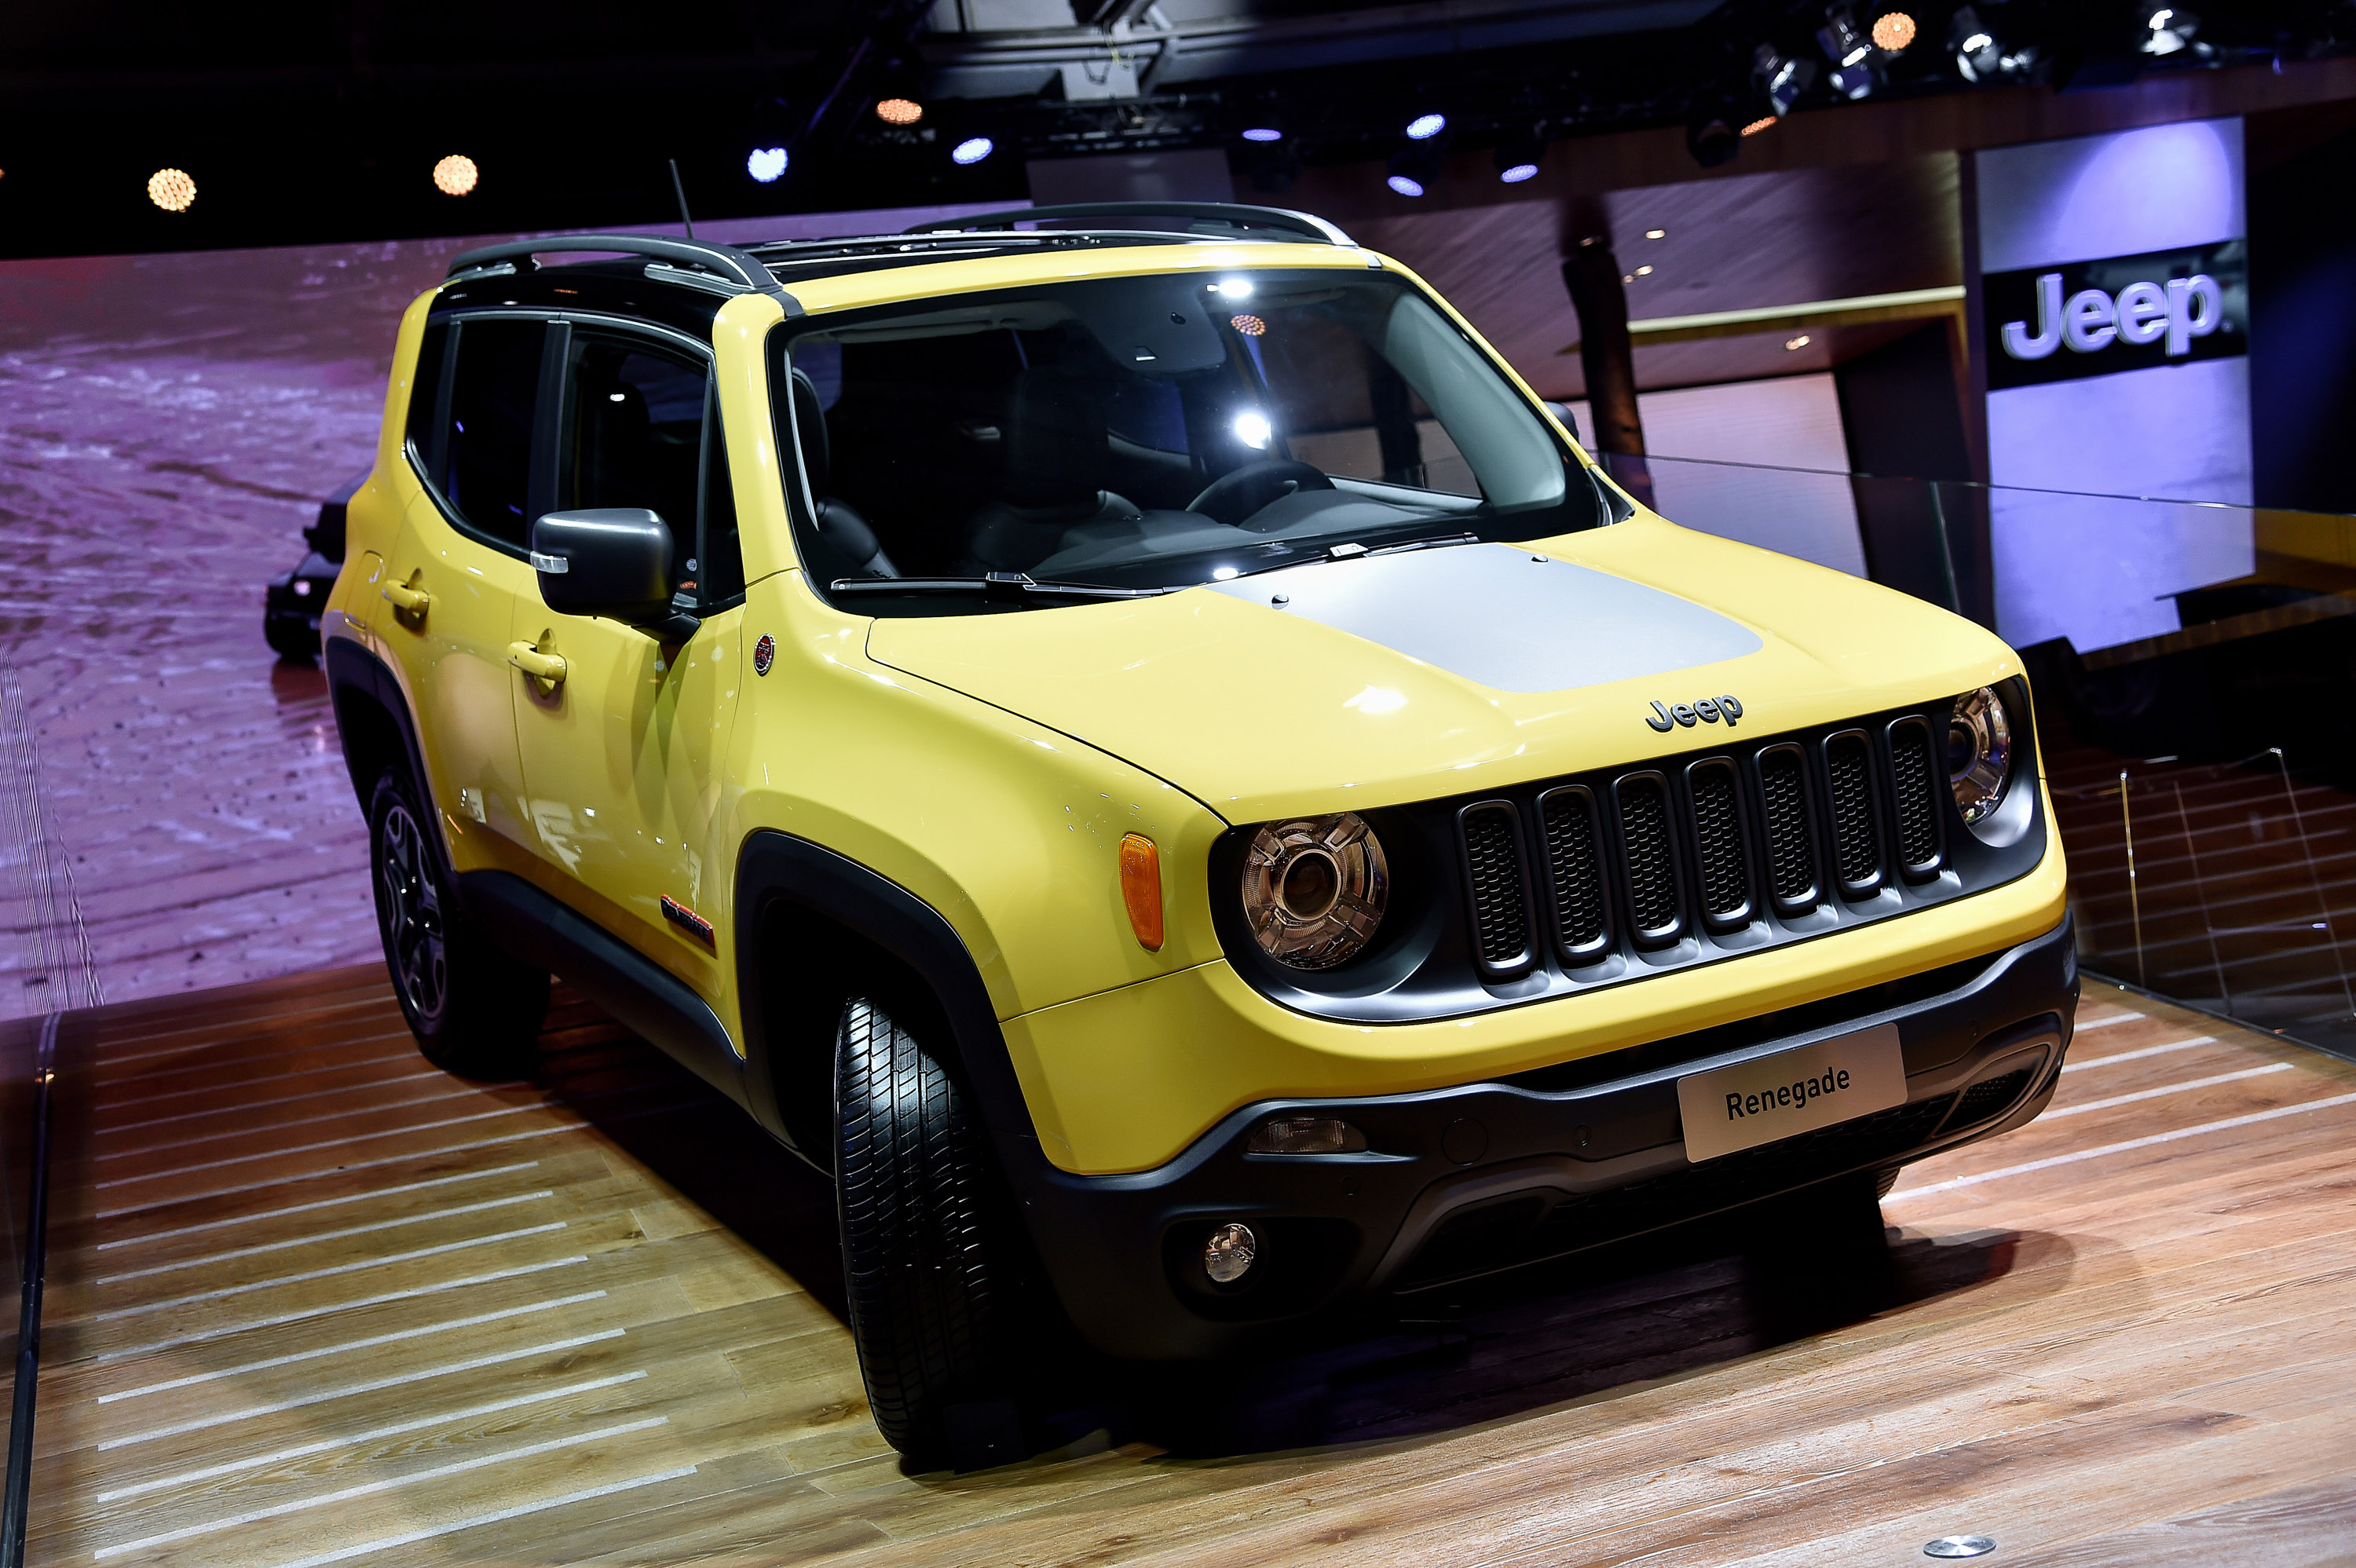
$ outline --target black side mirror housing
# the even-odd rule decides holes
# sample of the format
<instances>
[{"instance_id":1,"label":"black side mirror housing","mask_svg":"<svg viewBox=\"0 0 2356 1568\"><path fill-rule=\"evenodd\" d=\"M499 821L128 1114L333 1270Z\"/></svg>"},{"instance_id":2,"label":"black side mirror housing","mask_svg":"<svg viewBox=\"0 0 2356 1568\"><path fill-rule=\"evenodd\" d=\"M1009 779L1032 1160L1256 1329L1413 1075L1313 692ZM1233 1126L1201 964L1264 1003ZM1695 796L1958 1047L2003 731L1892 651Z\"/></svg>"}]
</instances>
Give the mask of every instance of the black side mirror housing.
<instances>
[{"instance_id":1,"label":"black side mirror housing","mask_svg":"<svg viewBox=\"0 0 2356 1568\"><path fill-rule=\"evenodd\" d=\"M677 635L681 620L691 629L693 618L680 615L673 606L672 564L674 546L669 528L659 514L643 508L594 508L545 514L531 525L530 549L543 603L560 613L611 618L654 633Z\"/></svg>"}]
</instances>

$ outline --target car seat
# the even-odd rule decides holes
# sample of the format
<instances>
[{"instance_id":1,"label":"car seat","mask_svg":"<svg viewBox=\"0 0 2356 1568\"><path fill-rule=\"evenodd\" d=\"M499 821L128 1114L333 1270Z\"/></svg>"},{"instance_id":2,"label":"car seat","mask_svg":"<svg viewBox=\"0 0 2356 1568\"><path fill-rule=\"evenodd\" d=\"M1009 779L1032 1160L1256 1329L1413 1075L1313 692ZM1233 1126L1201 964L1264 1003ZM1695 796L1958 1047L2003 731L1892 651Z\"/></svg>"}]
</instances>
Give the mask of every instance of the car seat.
<instances>
[{"instance_id":1,"label":"car seat","mask_svg":"<svg viewBox=\"0 0 2356 1568\"><path fill-rule=\"evenodd\" d=\"M1111 466L1105 389L1086 379L1044 366L1023 370L1013 380L1003 428L1004 468L1000 498L980 507L969 524L967 556L959 570L974 572L1024 571L1055 552L1069 529L1098 524L1138 521L1143 514L1128 499L1102 488Z\"/></svg>"},{"instance_id":2,"label":"car seat","mask_svg":"<svg viewBox=\"0 0 2356 1568\"><path fill-rule=\"evenodd\" d=\"M809 493L815 504L817 528L823 539L850 561L857 573L871 577L895 578L903 575L883 548L867 518L847 502L826 494L831 477L830 443L825 414L814 380L798 368L791 372L795 424Z\"/></svg>"}]
</instances>

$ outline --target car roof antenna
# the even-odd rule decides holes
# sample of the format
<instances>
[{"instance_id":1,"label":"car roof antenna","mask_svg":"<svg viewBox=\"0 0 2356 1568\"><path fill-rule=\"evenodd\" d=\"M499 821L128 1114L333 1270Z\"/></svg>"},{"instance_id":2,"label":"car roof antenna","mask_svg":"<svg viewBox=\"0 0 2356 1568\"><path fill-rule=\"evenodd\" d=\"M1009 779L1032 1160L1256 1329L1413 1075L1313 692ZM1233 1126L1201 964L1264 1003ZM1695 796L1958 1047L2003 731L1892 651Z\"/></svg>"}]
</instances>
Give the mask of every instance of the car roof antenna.
<instances>
[{"instance_id":1,"label":"car roof antenna","mask_svg":"<svg viewBox=\"0 0 2356 1568\"><path fill-rule=\"evenodd\" d=\"M691 240L694 238L691 223L680 177L675 157L668 160L674 190L678 202L685 238Z\"/></svg>"}]
</instances>

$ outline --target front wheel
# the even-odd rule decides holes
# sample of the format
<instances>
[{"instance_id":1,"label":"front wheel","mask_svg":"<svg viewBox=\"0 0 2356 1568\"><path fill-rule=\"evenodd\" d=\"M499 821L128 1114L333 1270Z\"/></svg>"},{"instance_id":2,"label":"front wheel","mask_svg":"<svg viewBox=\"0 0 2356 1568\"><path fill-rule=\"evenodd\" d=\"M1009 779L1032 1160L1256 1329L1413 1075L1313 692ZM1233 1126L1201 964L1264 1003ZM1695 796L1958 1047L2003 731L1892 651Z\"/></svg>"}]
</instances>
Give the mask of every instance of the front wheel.
<instances>
[{"instance_id":1,"label":"front wheel","mask_svg":"<svg viewBox=\"0 0 2356 1568\"><path fill-rule=\"evenodd\" d=\"M837 1039L836 1125L837 1191L851 1328L873 1416L885 1440L919 1461L969 1448L976 1425L1001 1434L988 1444L1006 1451L1013 1443L1026 1361L1020 1291L1022 1244L997 1189L980 1125L959 1087L919 1039L872 1000L854 997L843 1010Z\"/></svg>"},{"instance_id":2,"label":"front wheel","mask_svg":"<svg viewBox=\"0 0 2356 1568\"><path fill-rule=\"evenodd\" d=\"M431 816L423 810L405 772L389 767L376 781L369 815L371 869L380 936L396 997L423 1055L437 1067L473 1078L530 1077L537 1065L537 1035L547 1008L551 976L507 957L473 927L446 876L437 847L427 838Z\"/></svg>"}]
</instances>

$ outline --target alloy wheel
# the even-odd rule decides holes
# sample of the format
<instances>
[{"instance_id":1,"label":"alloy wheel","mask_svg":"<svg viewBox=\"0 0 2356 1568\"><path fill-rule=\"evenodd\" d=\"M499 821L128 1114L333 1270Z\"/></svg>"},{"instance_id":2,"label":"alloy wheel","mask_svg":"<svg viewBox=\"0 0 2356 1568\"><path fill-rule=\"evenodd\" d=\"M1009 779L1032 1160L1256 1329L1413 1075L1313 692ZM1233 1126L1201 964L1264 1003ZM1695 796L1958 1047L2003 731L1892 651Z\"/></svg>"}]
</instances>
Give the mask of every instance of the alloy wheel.
<instances>
[{"instance_id":1,"label":"alloy wheel","mask_svg":"<svg viewBox=\"0 0 2356 1568\"><path fill-rule=\"evenodd\" d=\"M380 917L392 969L412 1010L423 1020L437 1019L446 1000L448 978L445 936L438 891L428 871L423 833L405 805L396 801L386 813L381 826L379 861Z\"/></svg>"}]
</instances>

